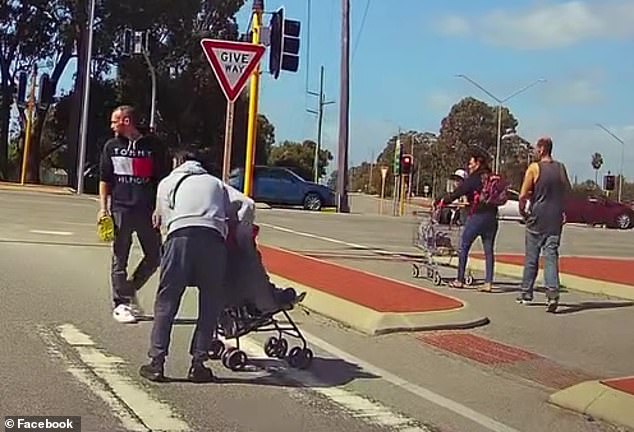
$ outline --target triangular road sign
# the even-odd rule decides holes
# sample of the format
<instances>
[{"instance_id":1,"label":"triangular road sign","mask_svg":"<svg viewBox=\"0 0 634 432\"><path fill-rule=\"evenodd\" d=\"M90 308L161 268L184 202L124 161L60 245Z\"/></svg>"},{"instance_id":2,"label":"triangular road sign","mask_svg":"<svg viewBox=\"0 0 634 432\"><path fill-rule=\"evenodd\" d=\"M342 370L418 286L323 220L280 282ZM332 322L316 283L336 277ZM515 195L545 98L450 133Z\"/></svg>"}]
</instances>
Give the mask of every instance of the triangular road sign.
<instances>
[{"instance_id":1,"label":"triangular road sign","mask_svg":"<svg viewBox=\"0 0 634 432\"><path fill-rule=\"evenodd\" d=\"M206 39L201 39L201 46L229 102L234 102L238 97L242 91L252 73L259 63L265 51L265 47L262 45L222 40Z\"/></svg>"}]
</instances>

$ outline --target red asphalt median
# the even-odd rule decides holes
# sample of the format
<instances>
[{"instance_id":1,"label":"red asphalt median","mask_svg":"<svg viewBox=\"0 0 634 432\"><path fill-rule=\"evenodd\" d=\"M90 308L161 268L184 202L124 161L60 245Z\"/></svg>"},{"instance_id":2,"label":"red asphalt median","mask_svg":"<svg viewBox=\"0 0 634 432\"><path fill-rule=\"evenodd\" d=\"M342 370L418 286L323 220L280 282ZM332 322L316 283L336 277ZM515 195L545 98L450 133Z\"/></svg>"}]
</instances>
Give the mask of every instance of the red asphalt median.
<instances>
[{"instance_id":1,"label":"red asphalt median","mask_svg":"<svg viewBox=\"0 0 634 432\"><path fill-rule=\"evenodd\" d=\"M462 302L456 299L387 278L303 255L282 249L259 245L265 267L271 273L346 300L369 308L379 312L394 313L410 313L454 310L465 306Z\"/></svg>"},{"instance_id":2,"label":"red asphalt median","mask_svg":"<svg viewBox=\"0 0 634 432\"><path fill-rule=\"evenodd\" d=\"M612 388L629 394L634 396L634 377L630 377L626 378L610 379L601 381L601 383Z\"/></svg>"}]
</instances>

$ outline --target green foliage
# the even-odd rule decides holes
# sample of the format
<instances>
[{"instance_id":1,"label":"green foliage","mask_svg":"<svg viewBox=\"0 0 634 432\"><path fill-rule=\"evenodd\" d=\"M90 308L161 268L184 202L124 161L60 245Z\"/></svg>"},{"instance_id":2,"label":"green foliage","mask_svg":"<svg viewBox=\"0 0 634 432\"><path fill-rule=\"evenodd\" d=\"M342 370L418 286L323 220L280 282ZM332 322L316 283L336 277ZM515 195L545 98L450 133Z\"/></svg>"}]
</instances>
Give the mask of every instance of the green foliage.
<instances>
[{"instance_id":1,"label":"green foliage","mask_svg":"<svg viewBox=\"0 0 634 432\"><path fill-rule=\"evenodd\" d=\"M316 142L306 139L303 143L284 141L280 145L272 147L269 156L268 161L269 165L286 167L291 169L297 174L306 180L313 181L314 177L314 158L316 146ZM333 160L333 156L329 150L320 149L319 153L318 170L318 177L321 178L326 174L326 169L330 161Z\"/></svg>"}]
</instances>

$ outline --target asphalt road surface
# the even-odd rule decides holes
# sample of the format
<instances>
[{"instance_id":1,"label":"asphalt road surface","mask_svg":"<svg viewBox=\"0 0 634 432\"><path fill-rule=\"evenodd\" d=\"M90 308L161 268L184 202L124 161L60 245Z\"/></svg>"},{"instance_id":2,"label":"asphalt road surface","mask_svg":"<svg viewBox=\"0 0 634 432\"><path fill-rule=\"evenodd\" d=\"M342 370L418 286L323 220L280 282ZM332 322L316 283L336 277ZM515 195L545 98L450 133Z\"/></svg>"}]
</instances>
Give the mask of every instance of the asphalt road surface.
<instances>
[{"instance_id":1,"label":"asphalt road surface","mask_svg":"<svg viewBox=\"0 0 634 432\"><path fill-rule=\"evenodd\" d=\"M628 309L598 309L545 319L541 311L520 310L495 296L485 298L465 292L472 306L496 313L497 321L473 335L513 342L548 357L523 364L506 367L476 362L444 352L421 340L421 335L404 334L369 338L316 315L298 311L294 315L317 355L311 370L299 372L265 357L261 347L266 335L248 336L243 347L254 361L254 367L247 372L233 373L215 362L211 365L222 383L198 386L185 382L192 325L185 321L176 326L166 372L174 382L152 386L138 378L137 369L146 359L150 322L124 326L112 320L108 277L110 249L95 240L96 203L93 199L30 193L0 192L0 381L0 415L82 415L83 430L92 431L351 431L463 431L468 432L501 431L614 431L618 429L553 407L545 402L549 394L564 384L550 382L538 373L543 368L572 381L581 377L628 373L632 351L621 343L634 323ZM314 237L320 235L346 242L398 251L409 244L409 222L368 216L349 216L273 210L259 212L258 221L264 224L261 241L298 250L327 251L355 248ZM400 263L349 260L351 266L371 265L376 272L404 277ZM189 290L178 314L182 318L195 318L196 292ZM142 306L150 313L157 281L154 277L141 293ZM136 244L131 263L138 261L139 251ZM626 255L628 246L617 246ZM585 299L570 293L571 300Z\"/></svg>"}]
</instances>

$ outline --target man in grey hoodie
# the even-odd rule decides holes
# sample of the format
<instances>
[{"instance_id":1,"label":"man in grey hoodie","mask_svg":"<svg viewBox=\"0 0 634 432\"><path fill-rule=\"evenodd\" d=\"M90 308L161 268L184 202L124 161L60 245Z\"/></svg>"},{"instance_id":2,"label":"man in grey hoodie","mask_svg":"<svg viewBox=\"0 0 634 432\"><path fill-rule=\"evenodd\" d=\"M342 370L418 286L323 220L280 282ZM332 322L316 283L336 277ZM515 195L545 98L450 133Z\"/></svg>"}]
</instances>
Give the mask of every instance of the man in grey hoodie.
<instances>
[{"instance_id":1,"label":"man in grey hoodie","mask_svg":"<svg viewBox=\"0 0 634 432\"><path fill-rule=\"evenodd\" d=\"M203 364L208 358L211 336L217 324L219 314L225 304L224 282L227 260L226 241L229 229L229 216L233 209L251 205L250 199L241 195L230 194L226 184L205 170L195 152L186 149L178 152L174 160L175 169L158 185L156 212L154 218L156 225L160 224L166 237L162 251L160 280L154 307L154 320L151 334L150 363L142 366L139 373L142 377L154 381L164 381L164 364L168 351L173 323L186 287L197 286L199 290L199 302L198 319L191 343L190 351L192 362L188 374L190 380L196 382L213 382L213 372Z\"/></svg>"}]
</instances>

